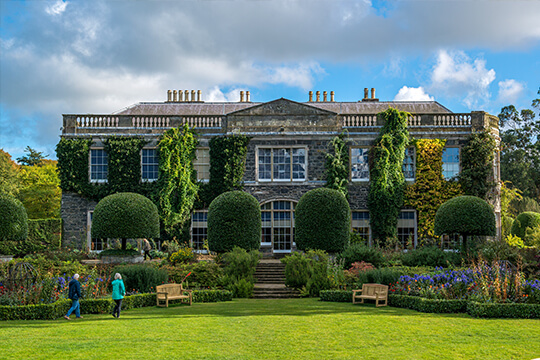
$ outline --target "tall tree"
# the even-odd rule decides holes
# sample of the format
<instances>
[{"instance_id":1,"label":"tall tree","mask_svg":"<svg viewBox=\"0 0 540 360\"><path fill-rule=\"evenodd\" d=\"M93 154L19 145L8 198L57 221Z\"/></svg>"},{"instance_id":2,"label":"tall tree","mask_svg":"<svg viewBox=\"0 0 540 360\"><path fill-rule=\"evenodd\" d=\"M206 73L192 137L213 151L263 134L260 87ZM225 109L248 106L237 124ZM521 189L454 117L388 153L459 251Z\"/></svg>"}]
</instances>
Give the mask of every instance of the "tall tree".
<instances>
[{"instance_id":1,"label":"tall tree","mask_svg":"<svg viewBox=\"0 0 540 360\"><path fill-rule=\"evenodd\" d=\"M17 164L12 160L10 154L0 149L0 195L7 194L15 196L19 191L20 184L19 173L19 168Z\"/></svg>"},{"instance_id":2,"label":"tall tree","mask_svg":"<svg viewBox=\"0 0 540 360\"><path fill-rule=\"evenodd\" d=\"M537 120L535 110L528 109L524 109L519 112L513 104L502 108L499 115L501 129L506 129L501 132L501 179L504 181L510 181L514 186L522 191L524 196L539 199L540 191L540 116ZM536 99L532 101L532 108L540 112L540 99ZM537 94L540 95L540 88Z\"/></svg>"},{"instance_id":3,"label":"tall tree","mask_svg":"<svg viewBox=\"0 0 540 360\"><path fill-rule=\"evenodd\" d=\"M28 214L28 218L33 219L58 218L60 214L61 196L60 183L57 171L57 161L43 159L37 166L21 166L20 170L21 188L17 198L22 202L26 209Z\"/></svg>"},{"instance_id":4,"label":"tall tree","mask_svg":"<svg viewBox=\"0 0 540 360\"><path fill-rule=\"evenodd\" d=\"M47 155L43 155L43 152L39 152L29 146L28 145L25 149L25 153L27 153L27 155L17 158L17 160L21 165L34 166L39 164Z\"/></svg>"}]
</instances>

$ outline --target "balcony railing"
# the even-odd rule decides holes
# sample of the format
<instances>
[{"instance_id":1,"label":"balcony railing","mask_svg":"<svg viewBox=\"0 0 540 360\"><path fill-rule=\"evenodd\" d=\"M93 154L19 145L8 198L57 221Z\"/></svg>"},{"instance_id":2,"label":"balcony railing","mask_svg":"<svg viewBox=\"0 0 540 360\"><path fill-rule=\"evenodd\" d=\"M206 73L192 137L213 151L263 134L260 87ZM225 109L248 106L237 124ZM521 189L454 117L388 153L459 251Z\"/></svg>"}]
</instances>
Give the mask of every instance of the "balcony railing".
<instances>
[{"instance_id":1,"label":"balcony railing","mask_svg":"<svg viewBox=\"0 0 540 360\"><path fill-rule=\"evenodd\" d=\"M183 125L187 123L190 127L199 128L218 128L222 126L222 117L218 116L144 116L119 115L115 116L92 115L64 115L64 122L74 120L75 127L80 128L157 128L168 128Z\"/></svg>"},{"instance_id":2,"label":"balcony railing","mask_svg":"<svg viewBox=\"0 0 540 360\"><path fill-rule=\"evenodd\" d=\"M447 114L441 115L423 114L421 115L413 115L408 118L408 126L415 127L423 126L444 127L471 126L471 121L472 119L471 114ZM344 115L342 125L345 127L367 127L382 126L384 123L383 119L379 118L375 115Z\"/></svg>"}]
</instances>

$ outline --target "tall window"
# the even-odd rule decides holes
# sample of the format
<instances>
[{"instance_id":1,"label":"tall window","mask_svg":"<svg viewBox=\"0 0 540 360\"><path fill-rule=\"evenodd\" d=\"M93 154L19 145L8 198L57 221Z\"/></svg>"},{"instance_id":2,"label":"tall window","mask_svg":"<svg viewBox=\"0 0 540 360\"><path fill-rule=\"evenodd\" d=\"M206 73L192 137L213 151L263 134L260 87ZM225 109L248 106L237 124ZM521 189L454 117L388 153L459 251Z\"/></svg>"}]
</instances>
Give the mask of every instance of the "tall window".
<instances>
[{"instance_id":1,"label":"tall window","mask_svg":"<svg viewBox=\"0 0 540 360\"><path fill-rule=\"evenodd\" d=\"M196 148L196 157L193 162L194 168L197 173L197 179L200 181L208 181L210 176L209 174L210 168L210 163L209 148Z\"/></svg>"},{"instance_id":2,"label":"tall window","mask_svg":"<svg viewBox=\"0 0 540 360\"><path fill-rule=\"evenodd\" d=\"M158 170L159 164L157 150L155 149L142 149L142 161L141 165L142 175L142 181L154 181L158 179Z\"/></svg>"},{"instance_id":3,"label":"tall window","mask_svg":"<svg viewBox=\"0 0 540 360\"><path fill-rule=\"evenodd\" d=\"M369 243L370 237L370 228L369 223L370 219L368 211L352 211L352 229L353 233L360 237L367 243Z\"/></svg>"},{"instance_id":4,"label":"tall window","mask_svg":"<svg viewBox=\"0 0 540 360\"><path fill-rule=\"evenodd\" d=\"M90 182L107 182L108 166L108 160L107 155L104 149L90 149Z\"/></svg>"},{"instance_id":5,"label":"tall window","mask_svg":"<svg viewBox=\"0 0 540 360\"><path fill-rule=\"evenodd\" d=\"M352 181L365 181L369 180L368 148L351 148L351 177Z\"/></svg>"},{"instance_id":6,"label":"tall window","mask_svg":"<svg viewBox=\"0 0 540 360\"><path fill-rule=\"evenodd\" d=\"M203 248L204 242L207 238L207 221L208 213L205 209L204 211L194 211L192 214L192 245L191 245L194 250L200 251L204 250Z\"/></svg>"},{"instance_id":7,"label":"tall window","mask_svg":"<svg viewBox=\"0 0 540 360\"><path fill-rule=\"evenodd\" d=\"M306 148L258 148L258 181L306 181Z\"/></svg>"},{"instance_id":8,"label":"tall window","mask_svg":"<svg viewBox=\"0 0 540 360\"><path fill-rule=\"evenodd\" d=\"M403 173L406 180L413 181L415 178L415 153L414 148L407 148L405 151L405 155L403 163L402 168Z\"/></svg>"},{"instance_id":9,"label":"tall window","mask_svg":"<svg viewBox=\"0 0 540 360\"><path fill-rule=\"evenodd\" d=\"M445 179L449 179L454 178L459 175L460 169L459 148L455 147L450 147L443 150L442 159L442 163L443 175Z\"/></svg>"},{"instance_id":10,"label":"tall window","mask_svg":"<svg viewBox=\"0 0 540 360\"><path fill-rule=\"evenodd\" d=\"M398 240L403 248L405 249L409 247L416 247L416 213L413 211L405 211L400 212L398 220L397 231Z\"/></svg>"},{"instance_id":11,"label":"tall window","mask_svg":"<svg viewBox=\"0 0 540 360\"><path fill-rule=\"evenodd\" d=\"M261 246L272 246L274 252L290 252L294 242L294 209L296 204L291 201L275 201L261 205L262 228L261 241Z\"/></svg>"}]
</instances>

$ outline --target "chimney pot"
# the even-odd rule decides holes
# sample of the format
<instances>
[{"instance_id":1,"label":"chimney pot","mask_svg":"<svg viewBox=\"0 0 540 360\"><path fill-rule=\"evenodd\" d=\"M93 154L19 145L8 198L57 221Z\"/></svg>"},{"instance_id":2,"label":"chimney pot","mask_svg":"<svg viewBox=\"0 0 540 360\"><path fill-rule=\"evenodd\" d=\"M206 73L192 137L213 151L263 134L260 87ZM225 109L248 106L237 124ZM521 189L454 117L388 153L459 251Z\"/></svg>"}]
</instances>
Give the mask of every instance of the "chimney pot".
<instances>
[{"instance_id":1,"label":"chimney pot","mask_svg":"<svg viewBox=\"0 0 540 360\"><path fill-rule=\"evenodd\" d=\"M313 91L309 91L309 102L313 102Z\"/></svg>"},{"instance_id":2,"label":"chimney pot","mask_svg":"<svg viewBox=\"0 0 540 360\"><path fill-rule=\"evenodd\" d=\"M173 102L176 102L177 100L177 92L175 89L173 92Z\"/></svg>"},{"instance_id":3,"label":"chimney pot","mask_svg":"<svg viewBox=\"0 0 540 360\"><path fill-rule=\"evenodd\" d=\"M185 96L184 97L184 101L188 102L189 100L189 90L185 90L184 92Z\"/></svg>"},{"instance_id":4,"label":"chimney pot","mask_svg":"<svg viewBox=\"0 0 540 360\"><path fill-rule=\"evenodd\" d=\"M316 91L316 102L320 102L320 91Z\"/></svg>"},{"instance_id":5,"label":"chimney pot","mask_svg":"<svg viewBox=\"0 0 540 360\"><path fill-rule=\"evenodd\" d=\"M371 88L371 99L375 99L375 88Z\"/></svg>"},{"instance_id":6,"label":"chimney pot","mask_svg":"<svg viewBox=\"0 0 540 360\"><path fill-rule=\"evenodd\" d=\"M323 94L323 101L326 102L327 102L327 91L324 91Z\"/></svg>"},{"instance_id":7,"label":"chimney pot","mask_svg":"<svg viewBox=\"0 0 540 360\"><path fill-rule=\"evenodd\" d=\"M183 92L182 90L178 90L178 100L179 102L183 102Z\"/></svg>"},{"instance_id":8,"label":"chimney pot","mask_svg":"<svg viewBox=\"0 0 540 360\"><path fill-rule=\"evenodd\" d=\"M240 102L244 102L244 91L240 91Z\"/></svg>"},{"instance_id":9,"label":"chimney pot","mask_svg":"<svg viewBox=\"0 0 540 360\"><path fill-rule=\"evenodd\" d=\"M246 102L250 102L250 91L246 91Z\"/></svg>"},{"instance_id":10,"label":"chimney pot","mask_svg":"<svg viewBox=\"0 0 540 360\"><path fill-rule=\"evenodd\" d=\"M330 101L332 102L336 101L334 99L334 95L335 95L334 91L331 91L330 94Z\"/></svg>"},{"instance_id":11,"label":"chimney pot","mask_svg":"<svg viewBox=\"0 0 540 360\"><path fill-rule=\"evenodd\" d=\"M369 94L368 88L364 88L364 99L367 99L368 97L368 92Z\"/></svg>"},{"instance_id":12,"label":"chimney pot","mask_svg":"<svg viewBox=\"0 0 540 360\"><path fill-rule=\"evenodd\" d=\"M197 101L200 102L201 102L202 92L203 91L199 90L197 92Z\"/></svg>"},{"instance_id":13,"label":"chimney pot","mask_svg":"<svg viewBox=\"0 0 540 360\"><path fill-rule=\"evenodd\" d=\"M191 90L191 100L192 102L195 101L195 90Z\"/></svg>"},{"instance_id":14,"label":"chimney pot","mask_svg":"<svg viewBox=\"0 0 540 360\"><path fill-rule=\"evenodd\" d=\"M167 92L167 101L170 102L171 102L172 98L172 92L173 91L169 90Z\"/></svg>"}]
</instances>

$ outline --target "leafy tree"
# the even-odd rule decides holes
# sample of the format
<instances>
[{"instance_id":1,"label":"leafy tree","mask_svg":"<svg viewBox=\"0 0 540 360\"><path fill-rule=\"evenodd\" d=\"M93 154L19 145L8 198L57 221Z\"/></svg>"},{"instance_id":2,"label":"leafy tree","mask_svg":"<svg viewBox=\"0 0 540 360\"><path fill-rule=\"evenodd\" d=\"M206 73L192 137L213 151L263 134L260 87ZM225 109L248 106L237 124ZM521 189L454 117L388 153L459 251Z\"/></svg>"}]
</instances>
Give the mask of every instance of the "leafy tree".
<instances>
[{"instance_id":1,"label":"leafy tree","mask_svg":"<svg viewBox=\"0 0 540 360\"><path fill-rule=\"evenodd\" d=\"M39 152L29 146L28 145L25 149L25 153L28 153L28 155L17 158L17 160L21 165L34 166L40 164L43 159L49 155L43 155L43 152Z\"/></svg>"},{"instance_id":2,"label":"leafy tree","mask_svg":"<svg viewBox=\"0 0 540 360\"><path fill-rule=\"evenodd\" d=\"M530 109L523 109L519 113L514 104L501 108L501 112L498 116L500 120L500 129L507 129L501 132L501 180L512 182L513 186L521 190L524 196L536 198L540 195L540 143L539 139L540 131L540 118L536 118L535 111ZM531 107L540 112L540 98L532 101ZM540 88L538 93L540 96Z\"/></svg>"},{"instance_id":3,"label":"leafy tree","mask_svg":"<svg viewBox=\"0 0 540 360\"><path fill-rule=\"evenodd\" d=\"M534 212L523 212L517 217L512 226L511 230L511 234L520 237L521 239L526 240L527 236L527 229L529 228L533 230L540 228L540 213ZM525 245L534 245L526 241L525 242Z\"/></svg>"},{"instance_id":4,"label":"leafy tree","mask_svg":"<svg viewBox=\"0 0 540 360\"><path fill-rule=\"evenodd\" d=\"M59 186L60 182L57 171L57 161L49 160L42 160L38 165L32 166L20 166L21 189L18 195L18 199L23 203L28 213L29 219L37 219L56 218L60 217L61 191Z\"/></svg>"},{"instance_id":5,"label":"leafy tree","mask_svg":"<svg viewBox=\"0 0 540 360\"><path fill-rule=\"evenodd\" d=\"M20 201L9 195L0 195L0 253L7 253L12 251L14 246L18 242L24 241L27 237L28 233L28 220L26 210Z\"/></svg>"},{"instance_id":6,"label":"leafy tree","mask_svg":"<svg viewBox=\"0 0 540 360\"><path fill-rule=\"evenodd\" d=\"M15 195L19 192L20 183L19 174L19 168L17 164L12 160L10 154L0 149L0 194L4 194Z\"/></svg>"},{"instance_id":7,"label":"leafy tree","mask_svg":"<svg viewBox=\"0 0 540 360\"><path fill-rule=\"evenodd\" d=\"M435 216L434 233L438 236L445 234L459 234L463 236L463 244L466 249L467 246L467 237L472 235L487 236L496 236L496 224L494 211L492 206L484 200L478 197L472 196L459 196L449 200L440 206Z\"/></svg>"},{"instance_id":8,"label":"leafy tree","mask_svg":"<svg viewBox=\"0 0 540 360\"><path fill-rule=\"evenodd\" d=\"M134 193L117 193L106 197L99 201L94 210L92 226L91 230L92 238L117 238L122 239L122 249L126 249L127 238L158 238L160 234L158 209L152 201L142 195Z\"/></svg>"}]
</instances>

